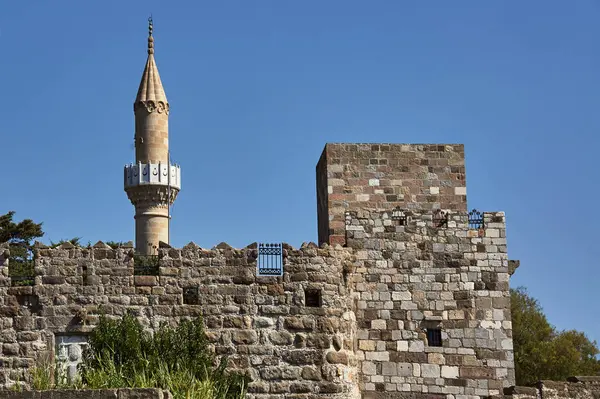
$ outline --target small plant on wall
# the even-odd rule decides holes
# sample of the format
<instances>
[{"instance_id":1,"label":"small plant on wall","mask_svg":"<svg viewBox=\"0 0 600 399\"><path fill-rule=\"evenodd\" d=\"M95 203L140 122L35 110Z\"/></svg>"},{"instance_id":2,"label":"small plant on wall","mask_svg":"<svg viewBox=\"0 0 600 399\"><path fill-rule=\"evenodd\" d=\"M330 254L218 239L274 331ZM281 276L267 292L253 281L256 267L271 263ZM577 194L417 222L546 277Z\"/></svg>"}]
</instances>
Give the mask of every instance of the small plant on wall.
<instances>
[{"instance_id":1,"label":"small plant on wall","mask_svg":"<svg viewBox=\"0 0 600 399\"><path fill-rule=\"evenodd\" d=\"M157 253L158 247L153 245L149 243L150 251L150 255L134 254L134 275L152 275L156 276L159 275L160 256Z\"/></svg>"},{"instance_id":2,"label":"small plant on wall","mask_svg":"<svg viewBox=\"0 0 600 399\"><path fill-rule=\"evenodd\" d=\"M152 335L145 331L139 321L133 315L126 315L120 320L114 321L102 316L98 325L90 335L80 372L83 386L91 389L129 387L133 388L152 387L167 389L173 394L175 399L211 398L226 399L245 398L248 377L225 371L227 359L223 358L218 364L209 349L201 317L191 321L182 321L175 329L164 325Z\"/></svg>"}]
</instances>

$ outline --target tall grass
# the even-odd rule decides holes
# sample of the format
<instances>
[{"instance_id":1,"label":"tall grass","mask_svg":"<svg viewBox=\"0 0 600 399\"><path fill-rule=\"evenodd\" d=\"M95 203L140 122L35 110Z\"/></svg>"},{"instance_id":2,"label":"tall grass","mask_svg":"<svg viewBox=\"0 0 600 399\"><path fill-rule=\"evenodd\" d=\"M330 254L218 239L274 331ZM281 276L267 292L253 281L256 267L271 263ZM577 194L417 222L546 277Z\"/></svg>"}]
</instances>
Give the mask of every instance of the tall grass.
<instances>
[{"instance_id":1,"label":"tall grass","mask_svg":"<svg viewBox=\"0 0 600 399\"><path fill-rule=\"evenodd\" d=\"M128 314L116 322L101 315L98 326L93 330L89 338L89 347L85 350L83 362L80 366L80 380L68 383L73 387L84 387L90 389L113 388L158 388L170 390L175 399L240 399L245 397L248 378L242 375L226 371L226 358L217 364L208 347L208 342L204 333L202 320L198 318L192 321L183 321L174 329L163 324L153 335L145 332L142 326L134 316ZM51 384L45 376L53 373L41 369L33 372L34 385L47 386ZM55 381L64 381L59 376L55 376Z\"/></svg>"}]
</instances>

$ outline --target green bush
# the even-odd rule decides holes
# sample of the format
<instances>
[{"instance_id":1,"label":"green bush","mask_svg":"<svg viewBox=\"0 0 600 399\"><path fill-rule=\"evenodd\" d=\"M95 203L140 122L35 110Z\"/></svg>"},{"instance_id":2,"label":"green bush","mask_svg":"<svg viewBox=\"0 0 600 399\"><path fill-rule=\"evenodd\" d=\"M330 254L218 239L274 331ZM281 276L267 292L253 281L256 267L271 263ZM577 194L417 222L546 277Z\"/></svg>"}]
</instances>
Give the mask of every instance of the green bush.
<instances>
[{"instance_id":1,"label":"green bush","mask_svg":"<svg viewBox=\"0 0 600 399\"><path fill-rule=\"evenodd\" d=\"M27 286L34 285L35 277L35 266L33 260L23 260L16 258L10 260L8 269L9 275L11 278L13 286Z\"/></svg>"},{"instance_id":2,"label":"green bush","mask_svg":"<svg viewBox=\"0 0 600 399\"><path fill-rule=\"evenodd\" d=\"M154 387L170 390L176 399L232 399L245 397L247 377L226 371L226 358L218 364L209 349L201 318L190 321L183 321L174 329L163 324L154 334L146 333L137 319L131 315L125 315L121 320L113 321L102 315L97 327L92 331L81 368L81 383L88 388L117 388L121 387L142 388Z\"/></svg>"}]
</instances>

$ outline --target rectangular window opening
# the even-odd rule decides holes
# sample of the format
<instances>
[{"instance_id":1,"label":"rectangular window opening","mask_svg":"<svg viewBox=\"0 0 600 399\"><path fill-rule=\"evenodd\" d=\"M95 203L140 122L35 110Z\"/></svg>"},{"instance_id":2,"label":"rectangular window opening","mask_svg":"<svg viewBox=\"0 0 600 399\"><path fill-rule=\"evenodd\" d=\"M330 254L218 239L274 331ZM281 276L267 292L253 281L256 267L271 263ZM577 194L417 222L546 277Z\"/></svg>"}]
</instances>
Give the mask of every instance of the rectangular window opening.
<instances>
[{"instance_id":1,"label":"rectangular window opening","mask_svg":"<svg viewBox=\"0 0 600 399\"><path fill-rule=\"evenodd\" d=\"M190 286L192 287L188 287L184 288L183 293L183 303L189 305L198 305L199 303L199 291L198 286Z\"/></svg>"},{"instance_id":2,"label":"rectangular window opening","mask_svg":"<svg viewBox=\"0 0 600 399\"><path fill-rule=\"evenodd\" d=\"M308 307L321 307L322 305L321 291L316 289L309 289L305 290L305 306Z\"/></svg>"},{"instance_id":3,"label":"rectangular window opening","mask_svg":"<svg viewBox=\"0 0 600 399\"><path fill-rule=\"evenodd\" d=\"M428 346L435 347L441 347L442 345L442 336L441 329L437 328L429 328L431 329L427 329L427 334Z\"/></svg>"}]
</instances>

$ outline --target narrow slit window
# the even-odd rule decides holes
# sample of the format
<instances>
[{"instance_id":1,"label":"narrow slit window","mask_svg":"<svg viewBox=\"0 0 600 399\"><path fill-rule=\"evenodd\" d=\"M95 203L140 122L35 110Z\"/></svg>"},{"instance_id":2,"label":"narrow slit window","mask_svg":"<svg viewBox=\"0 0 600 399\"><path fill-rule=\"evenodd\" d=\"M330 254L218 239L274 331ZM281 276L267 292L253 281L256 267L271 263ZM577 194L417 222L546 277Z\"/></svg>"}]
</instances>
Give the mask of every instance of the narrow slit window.
<instances>
[{"instance_id":1,"label":"narrow slit window","mask_svg":"<svg viewBox=\"0 0 600 399\"><path fill-rule=\"evenodd\" d=\"M307 289L309 290L305 290L305 306L308 307L321 307L321 292L320 290L312 289Z\"/></svg>"},{"instance_id":2,"label":"narrow slit window","mask_svg":"<svg viewBox=\"0 0 600 399\"><path fill-rule=\"evenodd\" d=\"M427 334L428 346L437 347L441 347L442 345L442 336L441 329L437 328L433 328L431 329L427 329Z\"/></svg>"}]
</instances>

